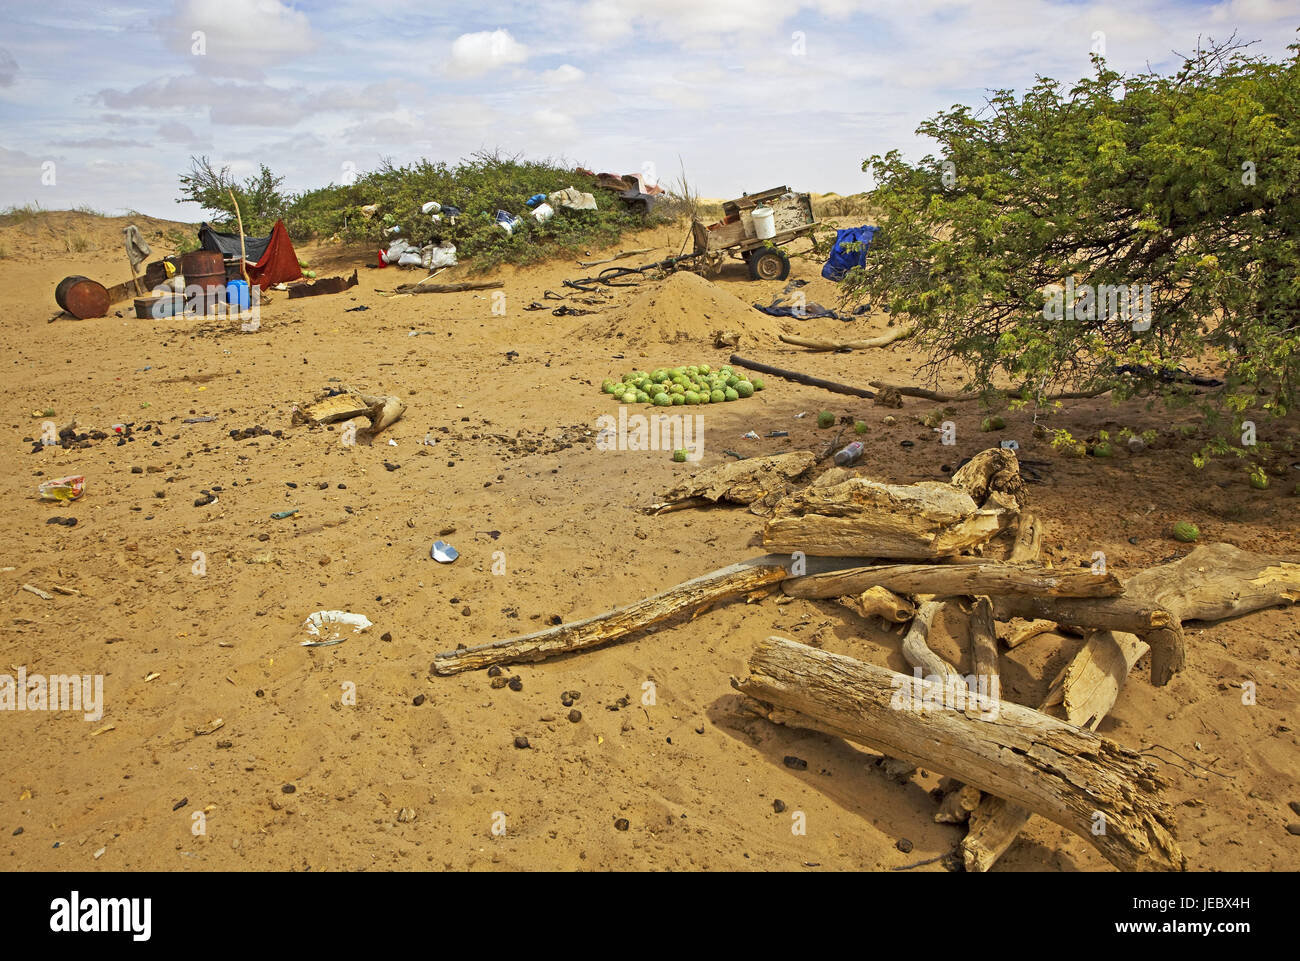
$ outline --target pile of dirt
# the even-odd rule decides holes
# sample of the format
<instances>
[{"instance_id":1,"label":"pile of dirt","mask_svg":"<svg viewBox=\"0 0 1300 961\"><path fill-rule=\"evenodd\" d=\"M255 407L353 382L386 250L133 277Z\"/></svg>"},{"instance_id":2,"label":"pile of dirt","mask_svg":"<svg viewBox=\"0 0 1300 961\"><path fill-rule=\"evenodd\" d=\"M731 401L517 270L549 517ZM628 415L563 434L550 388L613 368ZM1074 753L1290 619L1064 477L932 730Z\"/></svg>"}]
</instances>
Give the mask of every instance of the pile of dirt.
<instances>
[{"instance_id":1,"label":"pile of dirt","mask_svg":"<svg viewBox=\"0 0 1300 961\"><path fill-rule=\"evenodd\" d=\"M738 345L772 345L782 329L778 321L756 310L736 296L693 273L682 271L673 274L660 283L643 287L625 304L601 315L577 332L582 336L598 338L621 337L627 344L694 342L712 344L718 332L738 334Z\"/></svg>"}]
</instances>

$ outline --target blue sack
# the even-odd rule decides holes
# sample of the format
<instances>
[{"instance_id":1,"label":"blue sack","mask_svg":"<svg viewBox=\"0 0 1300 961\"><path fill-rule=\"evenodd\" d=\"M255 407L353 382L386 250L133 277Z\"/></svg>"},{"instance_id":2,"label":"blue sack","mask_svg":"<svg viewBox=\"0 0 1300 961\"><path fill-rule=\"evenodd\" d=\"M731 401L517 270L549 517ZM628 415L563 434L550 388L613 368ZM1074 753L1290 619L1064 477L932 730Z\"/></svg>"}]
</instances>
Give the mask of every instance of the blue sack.
<instances>
[{"instance_id":1,"label":"blue sack","mask_svg":"<svg viewBox=\"0 0 1300 961\"><path fill-rule=\"evenodd\" d=\"M879 228L868 225L837 230L836 237L829 256L822 270L822 277L839 283L851 268L864 266L866 254L870 244ZM843 246L850 243L862 243L862 249L854 251L845 250Z\"/></svg>"}]
</instances>

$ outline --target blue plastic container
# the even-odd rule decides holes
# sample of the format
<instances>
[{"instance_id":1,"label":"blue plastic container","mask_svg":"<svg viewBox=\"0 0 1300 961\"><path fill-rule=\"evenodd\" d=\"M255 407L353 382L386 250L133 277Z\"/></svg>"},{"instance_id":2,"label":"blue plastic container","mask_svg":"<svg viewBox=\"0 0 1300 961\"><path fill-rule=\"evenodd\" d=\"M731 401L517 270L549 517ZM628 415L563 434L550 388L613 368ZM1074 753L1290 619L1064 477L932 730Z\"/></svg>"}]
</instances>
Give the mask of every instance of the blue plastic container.
<instances>
[{"instance_id":1,"label":"blue plastic container","mask_svg":"<svg viewBox=\"0 0 1300 961\"><path fill-rule=\"evenodd\" d=\"M248 310L251 303L249 283L242 279L234 279L227 282L227 303L241 310Z\"/></svg>"}]
</instances>

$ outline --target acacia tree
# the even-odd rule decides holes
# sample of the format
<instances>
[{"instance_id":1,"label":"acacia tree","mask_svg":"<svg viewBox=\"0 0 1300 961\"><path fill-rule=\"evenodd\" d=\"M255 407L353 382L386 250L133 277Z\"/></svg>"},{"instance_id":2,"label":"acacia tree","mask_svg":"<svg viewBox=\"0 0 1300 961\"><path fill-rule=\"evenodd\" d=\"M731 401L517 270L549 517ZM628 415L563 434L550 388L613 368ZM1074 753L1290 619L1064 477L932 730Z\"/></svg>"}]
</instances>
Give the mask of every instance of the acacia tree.
<instances>
[{"instance_id":1,"label":"acacia tree","mask_svg":"<svg viewBox=\"0 0 1300 961\"><path fill-rule=\"evenodd\" d=\"M941 153L910 165L895 151L863 162L878 184L872 199L886 223L870 247L865 267L852 271L844 282L848 300L869 298L911 318L933 369L952 361L971 369L975 389L1011 386L1040 401L1055 390L1113 387L1118 398L1150 390L1172 399L1187 399L1180 370L1194 365L1224 382L1200 398L1220 434L1206 451L1225 452L1228 428L1262 413L1283 416L1294 406L1300 372L1300 257L1300 44L1281 63L1250 56L1245 45L1231 41L1193 52L1174 75L1117 73L1094 56L1094 76L1067 90L1043 77L1018 100L1011 91L997 91L978 112L959 105L923 123L917 131L938 141ZM1126 313L1118 289L1133 296Z\"/></svg>"},{"instance_id":2,"label":"acacia tree","mask_svg":"<svg viewBox=\"0 0 1300 961\"><path fill-rule=\"evenodd\" d=\"M234 180L228 165L216 170L207 156L191 158L191 171L179 177L182 196L177 200L198 204L213 215L213 226L232 232L236 226L235 208L231 201L232 192L237 201L245 232L254 235L267 234L277 220L283 218L290 199L280 191L284 176L275 176L265 164L261 164L258 174L247 177L242 183Z\"/></svg>"}]
</instances>

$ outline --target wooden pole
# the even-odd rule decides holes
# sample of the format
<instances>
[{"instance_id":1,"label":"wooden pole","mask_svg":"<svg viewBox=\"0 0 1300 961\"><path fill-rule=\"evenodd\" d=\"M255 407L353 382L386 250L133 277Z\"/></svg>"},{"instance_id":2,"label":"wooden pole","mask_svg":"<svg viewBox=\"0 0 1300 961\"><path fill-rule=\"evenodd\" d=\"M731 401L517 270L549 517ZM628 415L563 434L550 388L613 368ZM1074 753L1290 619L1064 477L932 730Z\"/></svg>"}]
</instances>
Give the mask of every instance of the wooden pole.
<instances>
[{"instance_id":1,"label":"wooden pole","mask_svg":"<svg viewBox=\"0 0 1300 961\"><path fill-rule=\"evenodd\" d=\"M857 396L870 399L876 396L874 392L865 389L842 384L801 373L746 359L734 353L729 360L730 364L837 393Z\"/></svg>"},{"instance_id":2,"label":"wooden pole","mask_svg":"<svg viewBox=\"0 0 1300 961\"><path fill-rule=\"evenodd\" d=\"M228 188L228 192L235 210L240 241L241 257L241 273L244 280L250 286L250 300L251 298L251 283L247 269L246 249L244 233L242 225L242 218L239 207L232 188Z\"/></svg>"}]
</instances>

